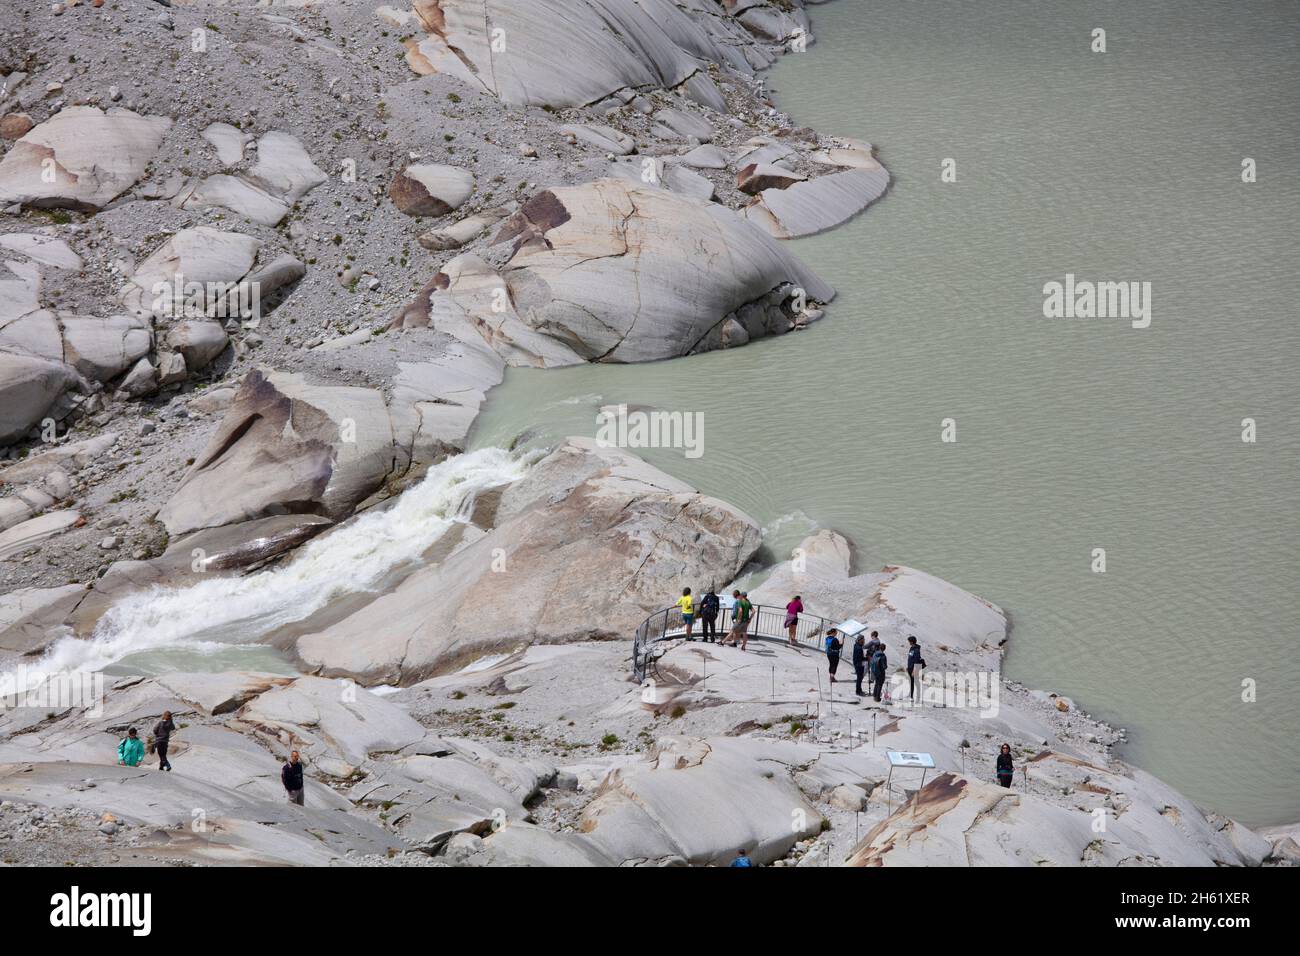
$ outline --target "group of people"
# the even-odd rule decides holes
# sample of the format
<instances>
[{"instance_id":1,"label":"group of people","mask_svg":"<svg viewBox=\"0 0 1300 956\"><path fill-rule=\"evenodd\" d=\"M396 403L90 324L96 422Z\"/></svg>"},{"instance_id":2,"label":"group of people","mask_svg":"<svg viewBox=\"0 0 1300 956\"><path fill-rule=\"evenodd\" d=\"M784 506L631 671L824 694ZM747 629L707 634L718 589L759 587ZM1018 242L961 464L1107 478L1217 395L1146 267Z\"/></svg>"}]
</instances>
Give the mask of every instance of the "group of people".
<instances>
[{"instance_id":1,"label":"group of people","mask_svg":"<svg viewBox=\"0 0 1300 956\"><path fill-rule=\"evenodd\" d=\"M172 766L168 758L171 734L177 729L170 711L164 711L160 719L153 728L147 752L157 754L159 759L159 770L171 772ZM293 750L281 771L281 779L289 801L300 806L304 804L304 787L303 770L298 750ZM117 749L118 765L140 767L146 753L146 746L135 727L129 727L125 738L120 741Z\"/></svg>"},{"instance_id":2,"label":"group of people","mask_svg":"<svg viewBox=\"0 0 1300 956\"><path fill-rule=\"evenodd\" d=\"M855 692L857 696L869 696L863 689L863 681L870 672L873 687L869 693L877 703L882 700L883 687L888 665L886 648L877 631L872 630L869 638L860 633L856 636L852 649L852 663L855 673ZM843 641L837 628L831 628L826 632L825 647L831 684L836 683L836 676L843 648ZM926 665L915 635L907 638L908 650L906 669L909 680L909 697L916 698L916 668L924 669Z\"/></svg>"},{"instance_id":3,"label":"group of people","mask_svg":"<svg viewBox=\"0 0 1300 956\"><path fill-rule=\"evenodd\" d=\"M735 589L732 594L732 624L725 637L719 641L718 620L724 613L721 599L712 588L698 602L690 587L685 587L675 606L683 620L685 640L693 642L696 617L701 621L701 641L733 645L745 650L755 611L746 591ZM861 634L857 635L852 650L852 662L855 673L855 693L859 696L872 696L876 702L881 702L888 661L885 646L874 629L868 638ZM831 628L825 633L824 648L828 661L830 680L834 684L843 648L843 640L837 628ZM926 667L916 636L909 636L906 666L909 682L909 697L915 699L917 687L916 669ZM787 605L784 623L790 647L798 647L797 634L800 616L805 610L801 595L795 595ZM869 672L872 679L871 692L863 691L863 682Z\"/></svg>"},{"instance_id":4,"label":"group of people","mask_svg":"<svg viewBox=\"0 0 1300 956\"><path fill-rule=\"evenodd\" d=\"M694 641L694 620L699 617L702 629L701 640L711 642L718 641L718 620L723 611L722 600L712 588L697 602L690 587L685 587L675 606L680 612L684 627L686 641ZM754 608L749 599L747 591L736 589L732 593L732 624L721 644L739 645L741 650L746 650L748 634L754 618ZM788 633L788 641L791 646L798 646L796 637L799 619L804 607L800 596L796 595L787 605L784 625Z\"/></svg>"},{"instance_id":5,"label":"group of people","mask_svg":"<svg viewBox=\"0 0 1300 956\"><path fill-rule=\"evenodd\" d=\"M702 626L701 639L706 642L717 642L721 645L738 645L742 651L747 649L748 632L753 619L754 609L748 597L748 592L737 589L732 593L732 624L725 637L719 640L718 621L723 609L721 599L712 588L697 603L690 587L685 587L675 606L679 609L684 626L686 641L693 641L695 619L698 613Z\"/></svg>"}]
</instances>

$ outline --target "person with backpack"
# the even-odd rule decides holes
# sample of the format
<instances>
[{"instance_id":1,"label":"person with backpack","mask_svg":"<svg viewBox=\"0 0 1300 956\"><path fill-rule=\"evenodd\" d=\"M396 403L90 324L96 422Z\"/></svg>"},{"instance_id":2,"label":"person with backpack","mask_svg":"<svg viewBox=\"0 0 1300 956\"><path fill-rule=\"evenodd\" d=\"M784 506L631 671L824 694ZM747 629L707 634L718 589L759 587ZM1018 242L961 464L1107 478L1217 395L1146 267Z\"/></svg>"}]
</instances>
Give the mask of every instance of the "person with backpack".
<instances>
[{"instance_id":1,"label":"person with backpack","mask_svg":"<svg viewBox=\"0 0 1300 956\"><path fill-rule=\"evenodd\" d=\"M803 612L804 607L800 596L796 595L787 605L787 614L784 622L788 632L790 646L797 647L796 634L798 622L799 614Z\"/></svg>"},{"instance_id":2,"label":"person with backpack","mask_svg":"<svg viewBox=\"0 0 1300 956\"><path fill-rule=\"evenodd\" d=\"M870 667L873 679L873 689L872 696L876 702L880 702L882 698L882 692L887 666L887 659L883 644L873 653L870 659Z\"/></svg>"},{"instance_id":3,"label":"person with backpack","mask_svg":"<svg viewBox=\"0 0 1300 956\"><path fill-rule=\"evenodd\" d=\"M1014 770L1009 743L1003 743L1000 748L996 763L996 775L1000 785L1009 789L1012 785Z\"/></svg>"},{"instance_id":4,"label":"person with backpack","mask_svg":"<svg viewBox=\"0 0 1300 956\"><path fill-rule=\"evenodd\" d=\"M675 604L680 609L685 628L685 636L687 641L693 641L692 632L694 616L694 606L691 588L685 587L681 596Z\"/></svg>"},{"instance_id":5,"label":"person with backpack","mask_svg":"<svg viewBox=\"0 0 1300 956\"><path fill-rule=\"evenodd\" d=\"M742 651L747 649L747 631L753 607L749 601L746 592L735 590L733 594L733 625L727 639L721 643L735 645L738 641Z\"/></svg>"},{"instance_id":6,"label":"person with backpack","mask_svg":"<svg viewBox=\"0 0 1300 956\"><path fill-rule=\"evenodd\" d=\"M701 601L700 608L700 614L702 626L702 640L706 642L716 642L718 638L717 621L720 608L720 599L711 587L710 590Z\"/></svg>"},{"instance_id":7,"label":"person with backpack","mask_svg":"<svg viewBox=\"0 0 1300 956\"><path fill-rule=\"evenodd\" d=\"M866 673L866 665L865 640L862 634L857 634L852 650L852 661L855 673L855 694L860 697L866 695L861 685Z\"/></svg>"},{"instance_id":8,"label":"person with backpack","mask_svg":"<svg viewBox=\"0 0 1300 956\"><path fill-rule=\"evenodd\" d=\"M282 768L282 783L288 796L288 802L301 806L304 806L304 783L303 770L298 750L292 750L289 759Z\"/></svg>"},{"instance_id":9,"label":"person with backpack","mask_svg":"<svg viewBox=\"0 0 1300 956\"><path fill-rule=\"evenodd\" d=\"M153 727L153 748L159 756L159 769L165 771L171 771L172 767L167 757L167 753L171 735L176 729L170 711L165 710L162 715L162 719Z\"/></svg>"},{"instance_id":10,"label":"person with backpack","mask_svg":"<svg viewBox=\"0 0 1300 956\"><path fill-rule=\"evenodd\" d=\"M923 672L926 665L921 653L919 645L915 636L909 636L907 640L908 644L908 654L906 662L906 668L909 680L909 699L916 700L916 687L914 673L914 668L919 666Z\"/></svg>"},{"instance_id":11,"label":"person with backpack","mask_svg":"<svg viewBox=\"0 0 1300 956\"><path fill-rule=\"evenodd\" d=\"M830 628L827 632L825 640L825 651L828 661L830 680L832 684L836 682L836 674L842 650L842 641L836 628Z\"/></svg>"},{"instance_id":12,"label":"person with backpack","mask_svg":"<svg viewBox=\"0 0 1300 956\"><path fill-rule=\"evenodd\" d=\"M139 738L135 726L128 729L127 736L120 741L117 751L118 763L125 766L136 767L142 762L144 755L144 742Z\"/></svg>"},{"instance_id":13,"label":"person with backpack","mask_svg":"<svg viewBox=\"0 0 1300 956\"><path fill-rule=\"evenodd\" d=\"M729 865L731 867L753 867L752 860L749 858L746 849L742 848L737 851L737 855Z\"/></svg>"}]
</instances>

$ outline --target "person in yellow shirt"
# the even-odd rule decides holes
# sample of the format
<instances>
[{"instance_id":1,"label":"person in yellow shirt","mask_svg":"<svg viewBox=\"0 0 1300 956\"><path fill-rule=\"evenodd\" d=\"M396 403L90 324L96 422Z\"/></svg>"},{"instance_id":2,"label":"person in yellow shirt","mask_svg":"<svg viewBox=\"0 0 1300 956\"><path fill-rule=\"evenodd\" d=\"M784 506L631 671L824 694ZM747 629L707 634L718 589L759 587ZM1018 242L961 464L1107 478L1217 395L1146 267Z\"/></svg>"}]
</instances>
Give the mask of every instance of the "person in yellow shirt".
<instances>
[{"instance_id":1,"label":"person in yellow shirt","mask_svg":"<svg viewBox=\"0 0 1300 956\"><path fill-rule=\"evenodd\" d=\"M693 641L692 635L694 615L694 603L691 594L691 589L688 587L683 589L682 597L676 602L676 606L680 609L685 628L686 641Z\"/></svg>"}]
</instances>

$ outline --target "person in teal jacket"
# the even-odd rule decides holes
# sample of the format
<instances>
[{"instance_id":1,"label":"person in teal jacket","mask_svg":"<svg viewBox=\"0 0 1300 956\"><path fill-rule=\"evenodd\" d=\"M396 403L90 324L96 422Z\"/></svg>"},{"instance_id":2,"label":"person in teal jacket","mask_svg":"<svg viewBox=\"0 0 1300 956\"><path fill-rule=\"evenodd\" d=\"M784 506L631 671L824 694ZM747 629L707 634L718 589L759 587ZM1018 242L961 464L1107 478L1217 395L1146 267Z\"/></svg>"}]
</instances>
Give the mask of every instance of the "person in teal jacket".
<instances>
[{"instance_id":1,"label":"person in teal jacket","mask_svg":"<svg viewBox=\"0 0 1300 956\"><path fill-rule=\"evenodd\" d=\"M144 754L144 743L139 739L136 729L133 727L128 729L128 735L119 744L117 753L119 764L135 767L142 762Z\"/></svg>"}]
</instances>

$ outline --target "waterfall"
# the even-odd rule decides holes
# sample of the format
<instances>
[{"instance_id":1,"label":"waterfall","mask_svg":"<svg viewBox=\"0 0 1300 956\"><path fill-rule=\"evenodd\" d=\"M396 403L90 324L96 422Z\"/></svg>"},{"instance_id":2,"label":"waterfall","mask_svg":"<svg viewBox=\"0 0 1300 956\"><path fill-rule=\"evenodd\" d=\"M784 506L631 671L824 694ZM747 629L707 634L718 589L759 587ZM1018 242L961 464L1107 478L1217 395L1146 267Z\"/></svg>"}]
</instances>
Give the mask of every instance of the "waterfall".
<instances>
[{"instance_id":1,"label":"waterfall","mask_svg":"<svg viewBox=\"0 0 1300 956\"><path fill-rule=\"evenodd\" d=\"M155 586L126 596L106 611L89 640L67 635L59 638L38 661L0 676L0 691L17 691L15 673L22 672L21 683L30 688L56 672L97 671L131 654L177 647L199 652L260 641L278 629L303 620L347 595L374 591L396 566L415 560L457 523L466 521L473 500L481 491L520 479L538 454L520 457L498 448L484 448L456 456L430 468L425 478L386 510L367 513L305 545L287 564L246 576L216 577L183 587Z\"/></svg>"}]
</instances>

